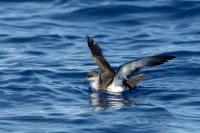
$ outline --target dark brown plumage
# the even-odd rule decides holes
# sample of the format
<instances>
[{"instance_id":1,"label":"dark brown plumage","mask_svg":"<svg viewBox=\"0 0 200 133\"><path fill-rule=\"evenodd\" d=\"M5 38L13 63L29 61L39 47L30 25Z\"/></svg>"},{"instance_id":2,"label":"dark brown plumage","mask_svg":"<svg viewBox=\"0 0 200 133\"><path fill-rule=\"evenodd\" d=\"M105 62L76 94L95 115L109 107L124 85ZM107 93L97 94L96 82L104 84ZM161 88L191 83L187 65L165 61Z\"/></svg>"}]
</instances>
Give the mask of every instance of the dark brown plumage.
<instances>
[{"instance_id":1,"label":"dark brown plumage","mask_svg":"<svg viewBox=\"0 0 200 133\"><path fill-rule=\"evenodd\" d=\"M100 87L104 88L108 88L107 87L113 79L116 74L115 72L107 61L104 57L101 49L97 43L90 37L88 35L87 40L89 49L90 48L92 55L93 58L97 65L99 66L100 70Z\"/></svg>"},{"instance_id":2,"label":"dark brown plumage","mask_svg":"<svg viewBox=\"0 0 200 133\"><path fill-rule=\"evenodd\" d=\"M142 68L145 67L150 67L162 64L170 60L175 58L174 56L166 55L160 55L148 57L132 61L120 65L119 70L117 73L113 70L111 66L104 57L101 49L97 43L90 37L89 36L87 37L88 47L89 47L92 54L92 56L97 65L99 66L100 70L100 76L99 87L103 89L106 89L113 81L123 81L124 84L130 88L133 88L139 81L144 80L145 76L144 74L139 75L134 77L130 77L131 73L136 72Z\"/></svg>"}]
</instances>

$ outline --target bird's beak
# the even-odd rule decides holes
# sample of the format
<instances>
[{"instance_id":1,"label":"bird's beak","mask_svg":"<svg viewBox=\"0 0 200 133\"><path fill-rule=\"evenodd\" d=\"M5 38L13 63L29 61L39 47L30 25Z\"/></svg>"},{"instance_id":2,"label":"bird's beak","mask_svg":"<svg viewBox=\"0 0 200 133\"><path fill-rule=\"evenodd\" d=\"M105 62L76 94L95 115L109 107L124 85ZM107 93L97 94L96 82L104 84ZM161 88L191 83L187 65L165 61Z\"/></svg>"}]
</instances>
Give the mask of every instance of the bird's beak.
<instances>
[{"instance_id":1,"label":"bird's beak","mask_svg":"<svg viewBox=\"0 0 200 133\"><path fill-rule=\"evenodd\" d=\"M80 81L82 82L86 82L87 80L87 78L85 78Z\"/></svg>"}]
</instances>

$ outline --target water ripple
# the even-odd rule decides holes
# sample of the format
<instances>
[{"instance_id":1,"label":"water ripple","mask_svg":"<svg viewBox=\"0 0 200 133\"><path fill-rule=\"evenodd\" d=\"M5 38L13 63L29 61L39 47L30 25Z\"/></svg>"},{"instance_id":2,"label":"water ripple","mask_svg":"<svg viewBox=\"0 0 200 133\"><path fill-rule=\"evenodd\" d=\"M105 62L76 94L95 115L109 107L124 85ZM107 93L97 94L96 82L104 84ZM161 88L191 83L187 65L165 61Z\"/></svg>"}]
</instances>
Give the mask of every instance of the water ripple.
<instances>
[{"instance_id":1,"label":"water ripple","mask_svg":"<svg viewBox=\"0 0 200 133\"><path fill-rule=\"evenodd\" d=\"M1 7L0 8L0 23L1 27L0 34L0 108L0 132L6 133L15 132L25 133L46 132L56 133L67 132L122 132L148 132L152 133L169 132L175 133L186 132L191 132L195 133L199 131L199 108L200 68L199 36L200 32L199 27L199 17L200 2L185 0L168 1L158 0L151 1L145 0L133 0L89 1L57 0L53 1L49 0L30 0L26 1L22 0L10 0L4 1L0 0ZM85 36L92 35L102 48L106 57L116 71L119 65L127 61L143 57L162 53L165 54L176 55L176 59L161 66L143 69L140 73L146 73L148 78L131 91L118 95L95 92L91 92L89 88L89 84L80 82L85 76L88 71L97 70L97 67L91 58L90 51L87 46Z\"/></svg>"}]
</instances>

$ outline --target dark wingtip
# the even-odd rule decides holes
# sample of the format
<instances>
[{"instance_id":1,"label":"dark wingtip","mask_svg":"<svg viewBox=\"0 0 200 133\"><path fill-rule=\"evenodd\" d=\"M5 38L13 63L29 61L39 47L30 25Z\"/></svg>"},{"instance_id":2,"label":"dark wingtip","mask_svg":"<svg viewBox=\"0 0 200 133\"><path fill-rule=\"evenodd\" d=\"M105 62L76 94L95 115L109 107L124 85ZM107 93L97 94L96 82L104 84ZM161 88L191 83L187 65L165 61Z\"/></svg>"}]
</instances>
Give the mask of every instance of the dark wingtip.
<instances>
[{"instance_id":1,"label":"dark wingtip","mask_svg":"<svg viewBox=\"0 0 200 133\"><path fill-rule=\"evenodd\" d=\"M88 47L89 47L92 53L94 53L94 48L95 44L94 46L95 42L92 37L88 36L86 37L87 39Z\"/></svg>"},{"instance_id":2,"label":"dark wingtip","mask_svg":"<svg viewBox=\"0 0 200 133\"><path fill-rule=\"evenodd\" d=\"M171 60L177 58L175 56L171 55L165 55L165 57L167 60Z\"/></svg>"},{"instance_id":3,"label":"dark wingtip","mask_svg":"<svg viewBox=\"0 0 200 133\"><path fill-rule=\"evenodd\" d=\"M177 58L175 56L171 55L162 55L161 57L160 55L161 62L159 63L164 64L164 62L169 62L167 61Z\"/></svg>"},{"instance_id":4,"label":"dark wingtip","mask_svg":"<svg viewBox=\"0 0 200 133\"><path fill-rule=\"evenodd\" d=\"M176 56L171 56L173 60L174 58L175 60Z\"/></svg>"},{"instance_id":5,"label":"dark wingtip","mask_svg":"<svg viewBox=\"0 0 200 133\"><path fill-rule=\"evenodd\" d=\"M87 35L86 39L87 37L87 42L90 43L94 43L94 42L93 38L88 35Z\"/></svg>"},{"instance_id":6,"label":"dark wingtip","mask_svg":"<svg viewBox=\"0 0 200 133\"><path fill-rule=\"evenodd\" d=\"M177 57L170 55L156 55L158 56L153 56L152 59L147 62L146 66L150 66L150 67L163 64L166 62L168 62L168 61L173 59Z\"/></svg>"},{"instance_id":7,"label":"dark wingtip","mask_svg":"<svg viewBox=\"0 0 200 133\"><path fill-rule=\"evenodd\" d=\"M102 53L100 48L97 43L96 43L92 37L88 36L87 35L87 40L88 46L90 49L93 56L97 55L101 55L102 57Z\"/></svg>"}]
</instances>

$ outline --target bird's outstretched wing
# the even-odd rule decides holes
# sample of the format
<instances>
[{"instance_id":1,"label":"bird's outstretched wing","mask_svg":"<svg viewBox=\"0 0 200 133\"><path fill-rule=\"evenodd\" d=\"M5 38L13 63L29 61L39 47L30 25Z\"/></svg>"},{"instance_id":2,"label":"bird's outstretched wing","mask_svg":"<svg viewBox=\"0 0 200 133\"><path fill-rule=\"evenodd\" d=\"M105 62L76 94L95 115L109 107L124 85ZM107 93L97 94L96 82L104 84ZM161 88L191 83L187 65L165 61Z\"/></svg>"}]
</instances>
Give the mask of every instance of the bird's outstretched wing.
<instances>
[{"instance_id":1,"label":"bird's outstretched wing","mask_svg":"<svg viewBox=\"0 0 200 133\"><path fill-rule=\"evenodd\" d=\"M98 44L94 41L92 37L87 36L88 47L90 48L92 55L93 58L96 63L99 67L101 71L100 74L103 75L110 75L114 76L115 74L114 70L112 68L109 63L108 63L104 57L101 49Z\"/></svg>"},{"instance_id":2,"label":"bird's outstretched wing","mask_svg":"<svg viewBox=\"0 0 200 133\"><path fill-rule=\"evenodd\" d=\"M126 79L126 81L129 76L131 74L138 71L140 69L144 67L150 67L162 64L170 60L175 58L175 56L165 55L156 55L158 56L153 56L140 59L128 62L121 65L118 72L116 77L121 80Z\"/></svg>"},{"instance_id":3,"label":"bird's outstretched wing","mask_svg":"<svg viewBox=\"0 0 200 133\"><path fill-rule=\"evenodd\" d=\"M125 83L129 88L130 89L134 88L138 83L146 78L146 74L139 74L139 75L131 77L127 80L125 80Z\"/></svg>"}]
</instances>

